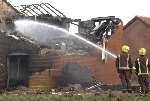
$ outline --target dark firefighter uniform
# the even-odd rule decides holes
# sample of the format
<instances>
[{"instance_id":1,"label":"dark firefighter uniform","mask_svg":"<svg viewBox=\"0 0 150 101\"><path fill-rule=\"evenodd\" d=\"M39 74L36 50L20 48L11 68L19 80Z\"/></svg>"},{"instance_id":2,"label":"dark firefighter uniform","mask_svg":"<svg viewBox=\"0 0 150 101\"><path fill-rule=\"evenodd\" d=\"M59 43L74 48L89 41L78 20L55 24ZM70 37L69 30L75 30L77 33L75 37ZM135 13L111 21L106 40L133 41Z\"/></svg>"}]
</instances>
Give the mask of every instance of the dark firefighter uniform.
<instances>
[{"instance_id":1,"label":"dark firefighter uniform","mask_svg":"<svg viewBox=\"0 0 150 101\"><path fill-rule=\"evenodd\" d=\"M123 93L124 92L126 91L131 92L131 87L130 80L132 72L132 64L131 57L128 53L129 49L129 47L125 45L122 47L122 53L118 56L116 60L116 64L117 70L119 74L119 78L120 77L123 89Z\"/></svg>"},{"instance_id":2,"label":"dark firefighter uniform","mask_svg":"<svg viewBox=\"0 0 150 101\"><path fill-rule=\"evenodd\" d=\"M135 63L136 73L138 77L138 81L140 85L141 91L141 93L145 93L144 94L148 93L149 89L149 74L150 66L149 59L145 56L146 52L145 48L141 48L139 51L139 55L141 55L136 59Z\"/></svg>"}]
</instances>

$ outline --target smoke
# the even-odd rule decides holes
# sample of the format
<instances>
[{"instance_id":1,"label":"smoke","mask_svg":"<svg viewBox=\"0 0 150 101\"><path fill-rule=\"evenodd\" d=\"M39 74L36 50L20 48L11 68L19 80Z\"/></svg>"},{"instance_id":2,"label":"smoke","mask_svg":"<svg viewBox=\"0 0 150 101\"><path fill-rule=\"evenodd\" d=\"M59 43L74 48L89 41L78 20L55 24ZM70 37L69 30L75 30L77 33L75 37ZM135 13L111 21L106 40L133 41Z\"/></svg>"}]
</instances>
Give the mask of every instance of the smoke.
<instances>
[{"instance_id":1,"label":"smoke","mask_svg":"<svg viewBox=\"0 0 150 101\"><path fill-rule=\"evenodd\" d=\"M15 21L16 30L20 32L25 36L31 38L35 40L41 44L41 43L45 45L48 45L50 40L53 40L59 38L68 37L69 35L75 38L77 42L79 40L80 40L79 42L88 44L88 46L90 46L95 47L95 48L105 52L107 54L113 57L114 58L118 57L117 56L109 51L102 48L103 47L98 46L95 44L80 36L76 34L69 33L67 30L60 28L57 27L52 25L47 24L34 21L28 20L17 20L19 21Z\"/></svg>"},{"instance_id":2,"label":"smoke","mask_svg":"<svg viewBox=\"0 0 150 101\"><path fill-rule=\"evenodd\" d=\"M29 20L17 20L16 22L15 20L15 25L16 31L20 32L21 33L25 36L35 40L41 44L46 44L46 45L48 44L50 40L60 38L67 37L68 35L64 32L60 30L59 31L57 27L56 29L56 26L51 25L43 23L41 23Z\"/></svg>"},{"instance_id":3,"label":"smoke","mask_svg":"<svg viewBox=\"0 0 150 101\"><path fill-rule=\"evenodd\" d=\"M15 20L15 25L16 31L20 32L20 34L27 38L36 41L37 44L44 45L45 47L45 45L54 49L57 49L63 51L63 53L68 54L66 55L73 54L86 54L86 52L92 47L81 40L71 35L67 30L60 28L59 27L44 23L28 20L17 20L16 22ZM84 50L84 52L82 51L80 50Z\"/></svg>"}]
</instances>

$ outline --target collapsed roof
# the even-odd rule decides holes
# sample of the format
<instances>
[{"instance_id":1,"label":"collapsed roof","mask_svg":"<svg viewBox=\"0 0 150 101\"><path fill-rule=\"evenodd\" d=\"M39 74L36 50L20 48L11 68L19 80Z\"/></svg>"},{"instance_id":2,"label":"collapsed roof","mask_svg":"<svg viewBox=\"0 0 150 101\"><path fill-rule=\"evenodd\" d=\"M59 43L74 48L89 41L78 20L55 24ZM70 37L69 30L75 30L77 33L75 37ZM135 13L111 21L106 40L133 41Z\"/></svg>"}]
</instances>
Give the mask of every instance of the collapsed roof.
<instances>
[{"instance_id":1,"label":"collapsed roof","mask_svg":"<svg viewBox=\"0 0 150 101\"><path fill-rule=\"evenodd\" d=\"M42 3L40 4L36 4L26 5L14 6L19 12L25 16L32 16L47 15L47 14L50 15L62 17L66 17L63 13L58 10L53 6L49 3Z\"/></svg>"}]
</instances>

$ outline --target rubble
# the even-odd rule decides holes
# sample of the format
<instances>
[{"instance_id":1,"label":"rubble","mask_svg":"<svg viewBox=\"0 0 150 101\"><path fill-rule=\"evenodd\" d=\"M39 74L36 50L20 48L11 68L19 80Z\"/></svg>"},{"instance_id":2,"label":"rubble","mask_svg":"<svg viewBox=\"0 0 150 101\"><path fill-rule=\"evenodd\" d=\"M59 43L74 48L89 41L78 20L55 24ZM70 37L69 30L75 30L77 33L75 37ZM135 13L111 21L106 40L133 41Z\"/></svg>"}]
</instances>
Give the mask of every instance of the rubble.
<instances>
[{"instance_id":1,"label":"rubble","mask_svg":"<svg viewBox=\"0 0 150 101\"><path fill-rule=\"evenodd\" d=\"M59 88L57 89L37 88L36 89L30 88L23 86L19 86L14 88L10 88L1 90L1 94L4 95L12 95L16 96L25 95L46 95L44 94L49 95L65 96L69 97L70 96L75 96L82 95L83 91L85 93L92 93L94 94L102 92L104 93L104 90L102 89L102 85L100 85L100 82L99 84L91 86L92 87L86 87L86 88L79 84L71 84L66 87Z\"/></svg>"}]
</instances>

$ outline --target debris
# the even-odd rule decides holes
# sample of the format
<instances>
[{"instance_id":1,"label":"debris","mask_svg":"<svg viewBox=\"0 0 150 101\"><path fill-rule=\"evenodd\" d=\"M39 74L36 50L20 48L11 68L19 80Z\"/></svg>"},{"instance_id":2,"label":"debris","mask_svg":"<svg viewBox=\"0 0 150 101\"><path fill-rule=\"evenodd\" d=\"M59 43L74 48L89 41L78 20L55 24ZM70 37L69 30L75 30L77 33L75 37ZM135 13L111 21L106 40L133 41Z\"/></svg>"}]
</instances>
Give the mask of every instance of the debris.
<instances>
[{"instance_id":1,"label":"debris","mask_svg":"<svg viewBox=\"0 0 150 101\"><path fill-rule=\"evenodd\" d=\"M18 37L14 35L8 35L8 36L13 38L17 40L19 40L19 37Z\"/></svg>"}]
</instances>

